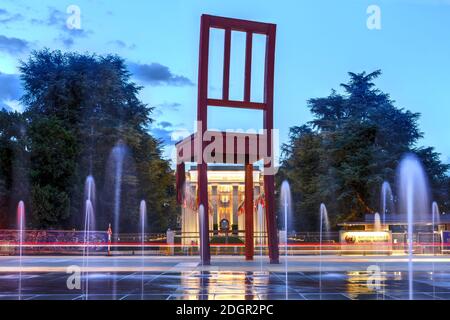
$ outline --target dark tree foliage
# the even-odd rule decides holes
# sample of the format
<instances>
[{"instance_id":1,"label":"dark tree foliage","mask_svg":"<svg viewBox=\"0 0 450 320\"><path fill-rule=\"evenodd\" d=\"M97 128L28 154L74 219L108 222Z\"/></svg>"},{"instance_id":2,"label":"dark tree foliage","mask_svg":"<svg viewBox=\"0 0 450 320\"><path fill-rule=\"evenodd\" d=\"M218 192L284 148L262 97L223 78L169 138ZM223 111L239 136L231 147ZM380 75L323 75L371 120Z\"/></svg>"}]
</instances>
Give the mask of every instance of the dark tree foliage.
<instances>
[{"instance_id":1,"label":"dark tree foliage","mask_svg":"<svg viewBox=\"0 0 450 320\"><path fill-rule=\"evenodd\" d=\"M0 110L0 227L14 226L15 221L15 217L10 213L15 211L18 201L22 200L28 201L29 197L28 172L29 154L27 151L27 125L25 117L21 114L16 112L8 112L4 110Z\"/></svg>"},{"instance_id":2,"label":"dark tree foliage","mask_svg":"<svg viewBox=\"0 0 450 320\"><path fill-rule=\"evenodd\" d=\"M289 142L283 145L284 158L278 180L286 179L290 182L294 199L296 227L302 230L318 230L320 202L327 205L331 221L334 226L343 221L362 220L364 213L373 213L379 211L381 182L388 181L395 186L395 170L405 152L415 152L421 159L429 176L433 198L441 204L443 209L448 210L448 165L442 164L433 148L417 148L417 142L423 135L418 126L419 114L395 107L388 94L382 92L374 86L373 80L381 75L380 70L369 74L363 73L349 73L350 81L342 86L344 93L339 95L334 89L328 97L310 99L307 104L315 119L306 125L291 128Z\"/></svg>"},{"instance_id":3,"label":"dark tree foliage","mask_svg":"<svg viewBox=\"0 0 450 320\"><path fill-rule=\"evenodd\" d=\"M108 180L111 175L109 161L112 148L120 141L127 147L127 160L124 164L122 186L120 231L139 231L139 200L146 200L151 231L164 231L175 224L177 209L174 196L174 178L168 161L162 159L161 142L149 134L152 108L142 103L137 96L142 88L130 81L130 74L123 59L115 55L100 56L92 54L65 53L46 50L33 52L30 58L21 64L20 70L25 93L21 102L27 107L23 115L16 115L25 126L26 136L25 150L29 160L26 170L29 183L29 196L27 217L34 228L79 228L83 225L84 197L84 184L87 176L92 175L96 181L97 195L95 204L97 229L106 229L113 222L112 209L114 198ZM6 163L0 176L0 190L9 190L13 179L10 167L14 158L13 151L16 141L3 133L7 128L0 122L1 139L9 140L9 148L0 148L1 164ZM14 117L8 113L3 117Z\"/></svg>"}]
</instances>

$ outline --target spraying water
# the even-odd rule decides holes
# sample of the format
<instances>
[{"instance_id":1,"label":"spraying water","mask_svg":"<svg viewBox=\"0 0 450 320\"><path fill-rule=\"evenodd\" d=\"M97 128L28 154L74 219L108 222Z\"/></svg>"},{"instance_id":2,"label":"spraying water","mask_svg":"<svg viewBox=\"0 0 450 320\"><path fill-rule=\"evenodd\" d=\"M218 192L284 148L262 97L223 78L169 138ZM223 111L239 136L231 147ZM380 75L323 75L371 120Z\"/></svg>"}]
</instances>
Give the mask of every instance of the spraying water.
<instances>
[{"instance_id":1,"label":"spraying water","mask_svg":"<svg viewBox=\"0 0 450 320\"><path fill-rule=\"evenodd\" d=\"M111 152L111 158L113 163L114 171L114 232L119 233L120 216L121 198L122 187L123 171L124 162L125 156L127 151L125 146L121 140L116 145Z\"/></svg>"},{"instance_id":2,"label":"spraying water","mask_svg":"<svg viewBox=\"0 0 450 320\"><path fill-rule=\"evenodd\" d=\"M283 181L281 186L280 201L280 205L283 213L284 219L284 229L285 261L285 268L286 296L286 300L288 300L288 258L287 260L288 252L288 224L291 219L291 210L292 206L290 186L287 181Z\"/></svg>"},{"instance_id":3,"label":"spraying water","mask_svg":"<svg viewBox=\"0 0 450 320\"><path fill-rule=\"evenodd\" d=\"M262 273L263 267L263 258L264 238L264 210L261 204L258 204L257 213L259 225L259 230L260 238L259 236L260 254L260 270Z\"/></svg>"},{"instance_id":4,"label":"spraying water","mask_svg":"<svg viewBox=\"0 0 450 320\"><path fill-rule=\"evenodd\" d=\"M434 201L432 204L432 239L433 255L437 254L436 253L436 248L435 243L436 245L435 236L435 226L439 224L440 222L440 213L438 204ZM435 266L434 261L433 259L432 266L432 272L433 292L434 293L435 293L435 284L434 286L435 280ZM434 298L434 294L433 293L433 295ZM439 240L440 242L440 237Z\"/></svg>"},{"instance_id":5,"label":"spraying water","mask_svg":"<svg viewBox=\"0 0 450 320\"><path fill-rule=\"evenodd\" d=\"M96 194L95 180L90 174L86 179L85 183L84 192L85 209L84 212L84 233L83 244L84 242L83 251L83 265L84 287L84 296L86 300L89 298L89 274L88 270L89 266L89 262L90 236L91 232L95 230L95 210L94 210Z\"/></svg>"},{"instance_id":6,"label":"spraying water","mask_svg":"<svg viewBox=\"0 0 450 320\"><path fill-rule=\"evenodd\" d=\"M320 240L322 244L323 236L323 230L324 228L326 232L329 232L330 228L330 226L328 214L326 206L322 203L320 206Z\"/></svg>"},{"instance_id":7,"label":"spraying water","mask_svg":"<svg viewBox=\"0 0 450 320\"><path fill-rule=\"evenodd\" d=\"M407 214L407 225L408 267L409 300L413 300L413 262L412 258L413 254L413 233L414 229L413 228L415 219L426 218L426 214L429 209L429 191L427 177L420 161L414 154L407 154L401 161L398 170L398 179L399 177L398 189L400 212Z\"/></svg>"},{"instance_id":8,"label":"spraying water","mask_svg":"<svg viewBox=\"0 0 450 320\"><path fill-rule=\"evenodd\" d=\"M141 235L141 269L142 267L141 276L141 300L143 300L144 296L144 255L145 237L147 218L147 209L145 200L140 201L140 217L141 231L140 229Z\"/></svg>"},{"instance_id":9,"label":"spraying water","mask_svg":"<svg viewBox=\"0 0 450 320\"><path fill-rule=\"evenodd\" d=\"M380 214L377 211L374 215L374 231L380 231L382 230Z\"/></svg>"},{"instance_id":10,"label":"spraying water","mask_svg":"<svg viewBox=\"0 0 450 320\"><path fill-rule=\"evenodd\" d=\"M91 200L87 199L86 201L85 210L84 233L83 259L83 263L84 285L84 296L87 301L89 298L89 274L88 270L89 266L89 258L90 240L90 236L91 232L95 229L93 224L94 222L94 211Z\"/></svg>"},{"instance_id":11,"label":"spraying water","mask_svg":"<svg viewBox=\"0 0 450 320\"><path fill-rule=\"evenodd\" d=\"M440 222L440 212L439 207L437 203L438 202L433 202L432 205L432 231L434 235L435 228ZM433 237L433 241L434 243L434 239Z\"/></svg>"},{"instance_id":12,"label":"spraying water","mask_svg":"<svg viewBox=\"0 0 450 320\"><path fill-rule=\"evenodd\" d=\"M440 212L438 204L434 201L432 204L432 230L433 248L433 254L435 254L435 242L436 244L435 237L435 233L436 225L439 225L440 221Z\"/></svg>"},{"instance_id":13,"label":"spraying water","mask_svg":"<svg viewBox=\"0 0 450 320\"><path fill-rule=\"evenodd\" d=\"M382 214L382 219L383 225L387 226L386 225L386 214L393 214L394 212L394 198L390 183L386 181L384 181L382 185L381 192L381 198L380 207ZM382 270L384 270L385 266L384 261L382 264ZM383 290L383 299L385 298L385 294Z\"/></svg>"},{"instance_id":14,"label":"spraying water","mask_svg":"<svg viewBox=\"0 0 450 320\"><path fill-rule=\"evenodd\" d=\"M21 300L22 292L22 264L23 248L25 237L25 206L23 201L18 202L17 211L17 222L18 230L19 252L19 274L18 295L18 299Z\"/></svg>"},{"instance_id":15,"label":"spraying water","mask_svg":"<svg viewBox=\"0 0 450 320\"><path fill-rule=\"evenodd\" d=\"M381 192L381 211L383 218L383 224L386 224L386 214L388 213L392 214L393 213L394 203L393 195L391 187L389 183L390 182L385 181L382 185Z\"/></svg>"},{"instance_id":16,"label":"spraying water","mask_svg":"<svg viewBox=\"0 0 450 320\"><path fill-rule=\"evenodd\" d=\"M122 141L119 141L112 150L110 156L110 161L112 165L113 174L114 179L113 183L114 191L113 199L114 203L113 210L114 225L114 229L113 229L116 234L119 234L121 199L124 161L127 151L126 147ZM116 277L114 277L113 284L113 297L115 301L116 295L117 288ZM116 266L116 259L114 263Z\"/></svg>"},{"instance_id":17,"label":"spraying water","mask_svg":"<svg viewBox=\"0 0 450 320\"><path fill-rule=\"evenodd\" d=\"M90 200L93 205L95 204L96 198L96 188L95 181L92 175L89 175L86 179L85 183L84 192L84 199L86 200Z\"/></svg>"},{"instance_id":18,"label":"spraying water","mask_svg":"<svg viewBox=\"0 0 450 320\"><path fill-rule=\"evenodd\" d=\"M328 233L330 229L328 214L326 206L322 203L320 206L320 222L319 229L320 227L319 234L319 246L320 244L319 251L319 280L320 298L321 300L322 286L322 254L323 238L323 234L324 228L327 233Z\"/></svg>"},{"instance_id":19,"label":"spraying water","mask_svg":"<svg viewBox=\"0 0 450 320\"><path fill-rule=\"evenodd\" d=\"M190 183L186 182L183 189L184 197L183 195L182 216L182 234L184 235L182 238L182 243L187 254L189 254L189 250L194 249L189 246L198 241L198 239L196 235L199 231L199 219L197 215L196 196Z\"/></svg>"}]
</instances>

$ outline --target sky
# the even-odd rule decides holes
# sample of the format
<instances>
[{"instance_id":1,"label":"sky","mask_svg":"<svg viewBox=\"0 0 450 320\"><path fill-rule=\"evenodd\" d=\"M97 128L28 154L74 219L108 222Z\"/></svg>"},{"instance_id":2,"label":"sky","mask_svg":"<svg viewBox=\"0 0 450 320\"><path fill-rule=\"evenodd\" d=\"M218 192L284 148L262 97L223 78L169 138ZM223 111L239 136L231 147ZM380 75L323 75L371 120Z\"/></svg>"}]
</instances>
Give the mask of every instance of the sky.
<instances>
[{"instance_id":1,"label":"sky","mask_svg":"<svg viewBox=\"0 0 450 320\"><path fill-rule=\"evenodd\" d=\"M227 0L39 0L0 0L0 108L22 110L19 100L22 90L17 67L20 60L26 60L31 51L44 48L103 54L117 54L125 59L135 82L145 87L140 94L141 101L155 108L152 133L166 143L165 155L170 158L175 140L193 131L196 116L198 55L200 19L202 13L273 23L277 24L275 79L275 128L279 129L280 143L287 142L290 127L303 124L313 119L305 103L310 98L327 96L333 88L340 90L338 85L348 80L347 72L371 72L380 68L384 74L375 83L380 89L390 94L396 106L421 113L420 126L425 135L418 145L432 146L442 154L442 161L450 162L450 0ZM210 107L208 116L210 129L260 129L262 124L262 112ZM230 98L242 97L243 52L244 48L242 34L234 32L232 37ZM221 48L223 41L223 33L213 31L211 37L209 96L213 97L221 92L220 69L222 61ZM263 39L254 38L252 99L261 100L261 90ZM74 5L80 10L80 29L68 29L66 22L72 15L67 9ZM373 18L373 12L367 9L374 4L379 10L379 28L369 28L367 22Z\"/></svg>"}]
</instances>

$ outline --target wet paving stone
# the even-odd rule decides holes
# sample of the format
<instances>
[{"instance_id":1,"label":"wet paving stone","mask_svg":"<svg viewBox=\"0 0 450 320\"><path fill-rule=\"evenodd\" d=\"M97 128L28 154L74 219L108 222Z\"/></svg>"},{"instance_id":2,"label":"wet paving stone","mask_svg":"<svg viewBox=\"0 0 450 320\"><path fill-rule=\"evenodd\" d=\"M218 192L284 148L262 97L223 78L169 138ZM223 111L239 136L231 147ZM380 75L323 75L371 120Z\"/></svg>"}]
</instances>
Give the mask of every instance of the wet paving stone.
<instances>
[{"instance_id":1,"label":"wet paving stone","mask_svg":"<svg viewBox=\"0 0 450 320\"><path fill-rule=\"evenodd\" d=\"M383 271L374 287L369 286L371 274L363 269L359 270L353 267L352 271L294 272L274 272L266 270L244 271L232 271L221 265L221 269L201 270L194 266L185 265L183 270L175 270L171 267L164 268L160 271L106 272L95 272L82 274L81 281L83 288L89 283L88 300L109 300L113 299L136 300L164 300L168 299L185 300L283 300L287 299L298 300L404 300L409 298L408 272ZM63 272L28 272L21 275L21 290L19 296L19 273L2 272L0 276L0 300L80 300L86 298L85 290L78 289L70 290L67 286L68 275ZM429 300L450 300L450 271L443 270L434 272L416 271L413 276L414 299ZM39 265L40 258L35 261L29 261L34 265ZM71 263L67 260L52 263ZM121 261L121 264L131 264L131 262Z\"/></svg>"}]
</instances>

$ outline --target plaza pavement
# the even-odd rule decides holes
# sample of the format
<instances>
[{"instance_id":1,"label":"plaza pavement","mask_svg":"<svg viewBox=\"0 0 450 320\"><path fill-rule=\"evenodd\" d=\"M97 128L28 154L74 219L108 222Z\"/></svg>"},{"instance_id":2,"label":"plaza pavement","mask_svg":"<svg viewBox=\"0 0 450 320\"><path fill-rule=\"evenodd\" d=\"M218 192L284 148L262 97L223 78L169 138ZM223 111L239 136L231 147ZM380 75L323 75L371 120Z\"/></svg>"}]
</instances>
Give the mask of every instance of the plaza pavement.
<instances>
[{"instance_id":1,"label":"plaza pavement","mask_svg":"<svg viewBox=\"0 0 450 320\"><path fill-rule=\"evenodd\" d=\"M267 258L255 257L255 261L246 261L242 256L212 256L212 266L201 266L197 256L147 256L142 259L138 256L92 256L85 260L79 256L24 256L21 261L16 257L0 256L0 299L65 300L96 299L100 300L123 299L167 300L214 299L248 300L289 299L299 300L322 299L342 300L379 299L403 300L409 298L408 261L407 256L328 256L298 256L282 257L279 265L270 265ZM450 300L450 256L415 256L413 279L414 299ZM83 267L80 279L81 288L69 288L70 276L70 266Z\"/></svg>"},{"instance_id":2,"label":"plaza pavement","mask_svg":"<svg viewBox=\"0 0 450 320\"><path fill-rule=\"evenodd\" d=\"M319 270L333 272L363 271L373 264L383 266L383 270L390 271L408 271L408 257L404 255L400 256L349 256L325 255L321 257L317 255L303 255L297 256L280 257L280 264L269 264L268 258L256 256L253 261L246 261L244 256L212 256L211 266L202 266L198 256L139 256L91 256L84 260L82 256L22 256L21 272L66 272L67 267L73 265L84 266L83 272L131 272L135 271L156 272L163 272L168 270L179 271L191 270L208 271L216 270L225 271L241 271L252 272L256 271L283 272L314 272ZM435 271L450 272L450 255L424 255L413 257L414 271ZM20 262L18 257L0 256L0 273L18 272Z\"/></svg>"}]
</instances>

